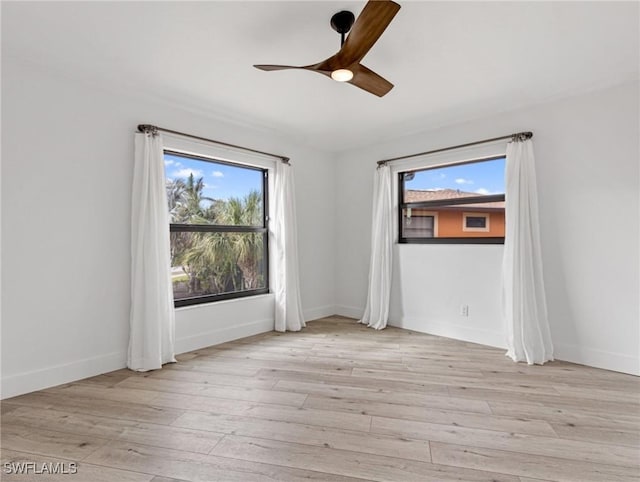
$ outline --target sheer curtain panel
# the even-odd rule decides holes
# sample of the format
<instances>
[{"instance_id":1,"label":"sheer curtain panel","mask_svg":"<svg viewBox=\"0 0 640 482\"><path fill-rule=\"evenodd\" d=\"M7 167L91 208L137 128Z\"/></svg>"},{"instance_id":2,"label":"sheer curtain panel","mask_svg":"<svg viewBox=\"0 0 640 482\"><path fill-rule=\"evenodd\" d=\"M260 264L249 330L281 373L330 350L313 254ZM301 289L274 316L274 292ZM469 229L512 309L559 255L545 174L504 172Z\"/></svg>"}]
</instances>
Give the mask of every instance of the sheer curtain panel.
<instances>
[{"instance_id":1,"label":"sheer curtain panel","mask_svg":"<svg viewBox=\"0 0 640 482\"><path fill-rule=\"evenodd\" d=\"M368 293L366 306L364 314L360 322L378 330L386 328L388 318L391 286L392 264L392 212L391 189L391 178L390 167L386 164L378 167L375 173L374 184L372 220L372 235Z\"/></svg>"},{"instance_id":2,"label":"sheer curtain panel","mask_svg":"<svg viewBox=\"0 0 640 482\"><path fill-rule=\"evenodd\" d=\"M135 133L135 154L132 198L131 251L132 270L131 275L131 290L132 300L130 316L130 334L127 365L131 370L144 371L159 369L165 363L174 362L174 330L175 324L172 285L170 271L170 248L168 212L165 181L162 137L157 132Z\"/></svg>"},{"instance_id":3,"label":"sheer curtain panel","mask_svg":"<svg viewBox=\"0 0 640 482\"><path fill-rule=\"evenodd\" d=\"M553 349L548 320L543 278L535 168L532 140L515 140L507 146L505 195L506 207L506 223L503 268L503 305L506 325L508 356L517 362L524 361L530 364L542 364L553 359Z\"/></svg>"},{"instance_id":4,"label":"sheer curtain panel","mask_svg":"<svg viewBox=\"0 0 640 482\"><path fill-rule=\"evenodd\" d=\"M274 223L275 267L274 285L275 299L275 330L280 332L289 331L299 331L305 326L300 295L297 236L294 182L292 168L287 162L277 162L275 176L275 200L274 204L275 216Z\"/></svg>"}]
</instances>

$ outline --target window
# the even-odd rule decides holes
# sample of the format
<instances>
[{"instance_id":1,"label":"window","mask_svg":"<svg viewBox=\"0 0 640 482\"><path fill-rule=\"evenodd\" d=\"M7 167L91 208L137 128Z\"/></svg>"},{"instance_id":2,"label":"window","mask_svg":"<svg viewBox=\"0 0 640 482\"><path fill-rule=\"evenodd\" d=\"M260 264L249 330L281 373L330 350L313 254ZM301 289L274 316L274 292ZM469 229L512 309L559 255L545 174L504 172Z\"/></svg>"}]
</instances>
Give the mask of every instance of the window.
<instances>
[{"instance_id":1,"label":"window","mask_svg":"<svg viewBox=\"0 0 640 482\"><path fill-rule=\"evenodd\" d=\"M462 230L466 232L490 232L490 213L463 213L463 223Z\"/></svg>"},{"instance_id":2,"label":"window","mask_svg":"<svg viewBox=\"0 0 640 482\"><path fill-rule=\"evenodd\" d=\"M268 170L170 151L166 151L164 156L168 205L170 217L171 273L175 305L181 306L267 293L268 289L268 205L267 198Z\"/></svg>"},{"instance_id":3,"label":"window","mask_svg":"<svg viewBox=\"0 0 640 482\"><path fill-rule=\"evenodd\" d=\"M404 228L404 235L408 238L433 238L435 235L435 219L437 214L433 212L428 212L423 210L407 208L406 220Z\"/></svg>"},{"instance_id":4,"label":"window","mask_svg":"<svg viewBox=\"0 0 640 482\"><path fill-rule=\"evenodd\" d=\"M499 244L504 242L505 223L504 180L505 158L502 156L398 173L399 189L399 243L434 243Z\"/></svg>"}]
</instances>

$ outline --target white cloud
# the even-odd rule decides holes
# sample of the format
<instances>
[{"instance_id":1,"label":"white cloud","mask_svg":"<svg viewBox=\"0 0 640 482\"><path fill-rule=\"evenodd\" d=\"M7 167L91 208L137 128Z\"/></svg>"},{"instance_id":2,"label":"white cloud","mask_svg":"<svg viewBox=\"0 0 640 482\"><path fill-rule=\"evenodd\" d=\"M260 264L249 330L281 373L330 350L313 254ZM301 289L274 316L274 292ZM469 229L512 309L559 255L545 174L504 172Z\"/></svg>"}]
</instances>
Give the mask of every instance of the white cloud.
<instances>
[{"instance_id":1,"label":"white cloud","mask_svg":"<svg viewBox=\"0 0 640 482\"><path fill-rule=\"evenodd\" d=\"M165 161L164 159L165 166L170 166L174 164L174 161L170 159L166 159Z\"/></svg>"},{"instance_id":2,"label":"white cloud","mask_svg":"<svg viewBox=\"0 0 640 482\"><path fill-rule=\"evenodd\" d=\"M224 177L224 173L220 171L213 171L212 174L213 177L220 178Z\"/></svg>"},{"instance_id":3,"label":"white cloud","mask_svg":"<svg viewBox=\"0 0 640 482\"><path fill-rule=\"evenodd\" d=\"M441 179L445 179L447 177L445 173L440 173L439 178Z\"/></svg>"},{"instance_id":4,"label":"white cloud","mask_svg":"<svg viewBox=\"0 0 640 482\"><path fill-rule=\"evenodd\" d=\"M490 191L485 188L480 188L476 190L475 193L479 194L484 195L492 194L491 191Z\"/></svg>"},{"instance_id":5,"label":"white cloud","mask_svg":"<svg viewBox=\"0 0 640 482\"><path fill-rule=\"evenodd\" d=\"M172 173L173 176L178 177L186 178L190 176L192 173L195 178L203 176L203 172L200 170L188 168L183 168Z\"/></svg>"},{"instance_id":6,"label":"white cloud","mask_svg":"<svg viewBox=\"0 0 640 482\"><path fill-rule=\"evenodd\" d=\"M455 183L460 184L473 184L475 183L471 180L466 179L462 178L456 178L455 181Z\"/></svg>"}]
</instances>

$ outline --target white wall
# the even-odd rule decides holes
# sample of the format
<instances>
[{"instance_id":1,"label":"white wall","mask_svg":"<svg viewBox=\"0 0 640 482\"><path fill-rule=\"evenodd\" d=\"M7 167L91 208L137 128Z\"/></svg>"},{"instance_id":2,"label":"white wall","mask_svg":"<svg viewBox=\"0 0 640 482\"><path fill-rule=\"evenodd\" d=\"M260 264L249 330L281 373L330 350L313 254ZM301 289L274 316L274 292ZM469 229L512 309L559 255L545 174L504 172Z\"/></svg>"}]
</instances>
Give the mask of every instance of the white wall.
<instances>
[{"instance_id":1,"label":"white wall","mask_svg":"<svg viewBox=\"0 0 640 482\"><path fill-rule=\"evenodd\" d=\"M30 65L3 57L2 74L2 114L3 130L2 159L2 396L6 397L124 367L128 339L129 289L130 196L133 155L133 133L138 123L148 123L285 155L291 157L298 185L297 200L300 246L301 293L306 319L334 314L334 163L330 156L295 144L279 134L182 110L174 106L85 83ZM273 297L269 295L178 310L176 324L177 351L185 351L273 329Z\"/></svg>"},{"instance_id":2,"label":"white wall","mask_svg":"<svg viewBox=\"0 0 640 482\"><path fill-rule=\"evenodd\" d=\"M375 160L523 130L534 130L540 189L541 229L550 319L557 358L638 374L639 314L638 101L638 85L632 84L424 133L335 156L315 151L274 132L186 111L174 106L85 83L51 71L3 58L2 75L2 390L5 397L124 367L128 335L129 285L130 187L135 125L145 122L291 156L296 168L302 298L307 320L335 313L359 317L364 307L368 269L372 178ZM492 345L503 345L498 301L501 246L396 245L392 321L399 326ZM268 295L178 311L176 344L181 352L272 328L273 298ZM461 303L471 306L468 319L458 316Z\"/></svg>"},{"instance_id":3,"label":"white wall","mask_svg":"<svg viewBox=\"0 0 640 482\"><path fill-rule=\"evenodd\" d=\"M457 125L420 133L343 154L337 160L337 215L338 254L337 303L339 313L359 317L364 309L368 273L372 176L376 160L527 130L533 131L540 196L541 231L544 271L550 321L557 358L640 375L639 339L640 309L639 299L639 157L638 84L634 83ZM394 276L391 309L391 324L421 331L498 346L504 346L500 313L500 281L501 246L465 245L396 245L394 249ZM468 319L458 315L462 303L470 305Z\"/></svg>"}]
</instances>

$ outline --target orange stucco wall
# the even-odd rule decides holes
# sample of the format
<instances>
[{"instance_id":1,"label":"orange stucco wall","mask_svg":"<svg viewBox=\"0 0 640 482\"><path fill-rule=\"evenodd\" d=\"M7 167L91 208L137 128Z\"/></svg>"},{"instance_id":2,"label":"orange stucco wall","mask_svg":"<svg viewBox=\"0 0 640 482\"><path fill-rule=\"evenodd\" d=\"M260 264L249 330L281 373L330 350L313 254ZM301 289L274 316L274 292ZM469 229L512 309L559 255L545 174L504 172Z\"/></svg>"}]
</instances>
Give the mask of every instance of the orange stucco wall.
<instances>
[{"instance_id":1,"label":"orange stucco wall","mask_svg":"<svg viewBox=\"0 0 640 482\"><path fill-rule=\"evenodd\" d=\"M468 211L446 210L439 210L431 209L427 210L413 209L413 215L418 216L430 213L437 213L437 237L504 237L505 233L504 229L505 217L504 212L493 211L488 213L490 217L489 222L489 226L490 230L486 232L476 231L463 231L463 213L482 213L487 212L480 209L475 208Z\"/></svg>"}]
</instances>

